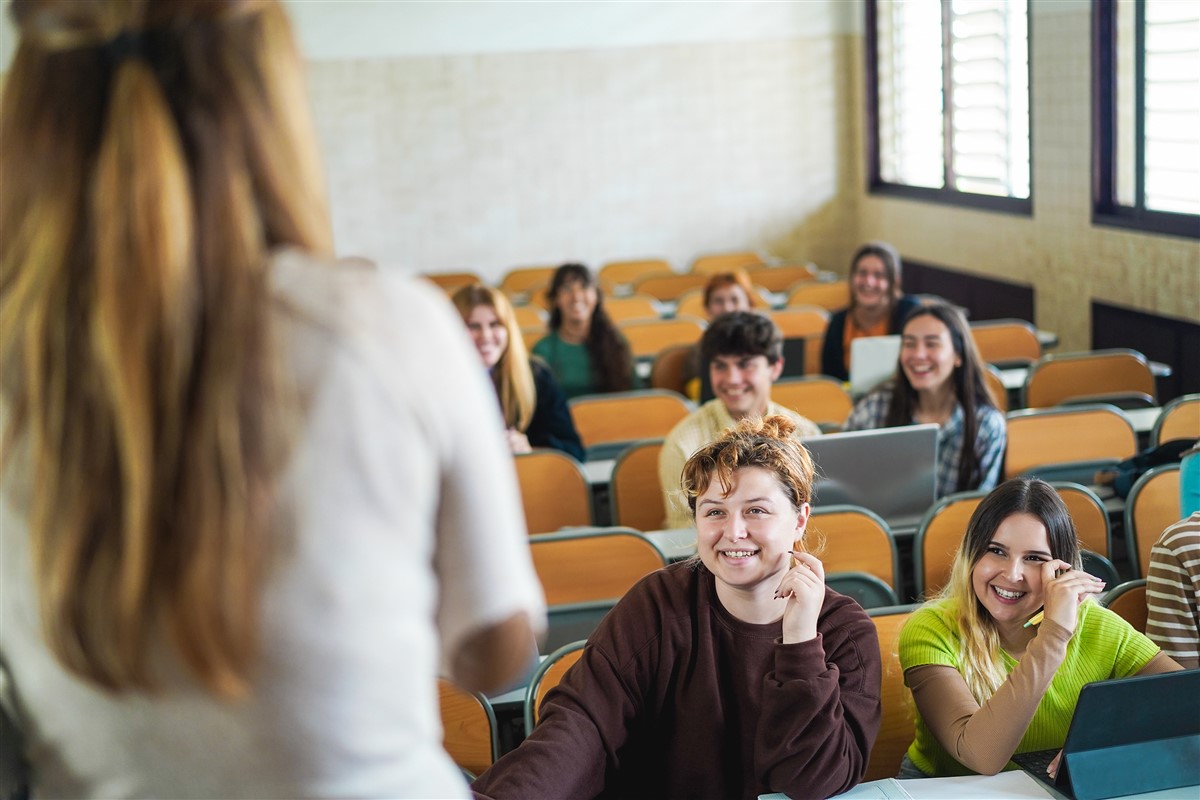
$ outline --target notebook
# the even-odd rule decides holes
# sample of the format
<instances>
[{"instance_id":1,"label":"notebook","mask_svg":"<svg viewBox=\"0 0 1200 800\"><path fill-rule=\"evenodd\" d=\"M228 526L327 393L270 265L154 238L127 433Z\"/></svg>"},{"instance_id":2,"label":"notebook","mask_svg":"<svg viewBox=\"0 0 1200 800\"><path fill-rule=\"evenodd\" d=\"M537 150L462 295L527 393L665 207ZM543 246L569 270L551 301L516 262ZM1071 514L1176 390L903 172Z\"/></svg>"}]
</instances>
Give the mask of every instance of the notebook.
<instances>
[{"instance_id":1,"label":"notebook","mask_svg":"<svg viewBox=\"0 0 1200 800\"><path fill-rule=\"evenodd\" d=\"M1062 751L1063 757L1056 779L1049 778L1044 769L1057 750L1017 754L1011 759L1037 779L1073 800L1096 800L1200 784L1200 670L1185 671L1090 683L1082 688Z\"/></svg>"},{"instance_id":2,"label":"notebook","mask_svg":"<svg viewBox=\"0 0 1200 800\"><path fill-rule=\"evenodd\" d=\"M902 338L898 335L887 336L862 337L851 340L850 383L850 392L856 397L865 395L881 383L893 376L896 371Z\"/></svg>"},{"instance_id":3,"label":"notebook","mask_svg":"<svg viewBox=\"0 0 1200 800\"><path fill-rule=\"evenodd\" d=\"M815 505L849 504L863 506L877 513L893 529L915 527L935 499L937 472L937 424L924 424L829 434L803 440L816 463Z\"/></svg>"}]
</instances>

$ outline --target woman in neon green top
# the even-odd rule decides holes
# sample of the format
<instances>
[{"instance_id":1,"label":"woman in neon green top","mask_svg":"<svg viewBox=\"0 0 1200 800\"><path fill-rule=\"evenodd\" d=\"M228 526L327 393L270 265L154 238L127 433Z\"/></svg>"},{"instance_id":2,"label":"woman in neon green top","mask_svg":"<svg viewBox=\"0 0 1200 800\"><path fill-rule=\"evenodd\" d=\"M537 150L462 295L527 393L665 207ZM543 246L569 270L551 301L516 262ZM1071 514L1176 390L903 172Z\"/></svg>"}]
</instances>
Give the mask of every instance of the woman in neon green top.
<instances>
[{"instance_id":1,"label":"woman in neon green top","mask_svg":"<svg viewBox=\"0 0 1200 800\"><path fill-rule=\"evenodd\" d=\"M902 631L899 646L901 664L917 709L916 736L903 763L900 778L995 773L1009 767L1012 754L1062 746L1082 685L1094 681L1182 669L1123 619L1093 601L1105 584L1082 570L1074 525L1062 500L1052 486L1038 479L1018 478L1004 483L985 498L974 513L943 594L914 613ZM1025 625L1044 606L1044 620L1038 625Z\"/></svg>"}]
</instances>

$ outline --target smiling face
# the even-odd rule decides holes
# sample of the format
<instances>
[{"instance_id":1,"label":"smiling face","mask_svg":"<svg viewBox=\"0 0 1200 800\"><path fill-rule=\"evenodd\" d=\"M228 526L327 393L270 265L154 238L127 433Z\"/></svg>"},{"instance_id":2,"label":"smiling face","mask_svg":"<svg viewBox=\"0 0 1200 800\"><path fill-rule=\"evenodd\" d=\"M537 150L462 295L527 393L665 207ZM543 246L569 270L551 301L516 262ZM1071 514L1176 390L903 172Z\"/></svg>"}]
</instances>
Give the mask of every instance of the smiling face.
<instances>
[{"instance_id":1,"label":"smiling face","mask_svg":"<svg viewBox=\"0 0 1200 800\"><path fill-rule=\"evenodd\" d=\"M765 414L770 400L770 385L780 376L783 366L782 358L771 365L765 355L716 355L710 361L710 381L715 395L723 404L734 420Z\"/></svg>"},{"instance_id":2,"label":"smiling face","mask_svg":"<svg viewBox=\"0 0 1200 800\"><path fill-rule=\"evenodd\" d=\"M581 324L589 324L598 300L596 287L579 280L568 280L561 285L555 294L555 305L560 312L563 320Z\"/></svg>"},{"instance_id":3,"label":"smiling face","mask_svg":"<svg viewBox=\"0 0 1200 800\"><path fill-rule=\"evenodd\" d=\"M477 305L471 310L466 319L466 324L477 350L485 366L489 369L493 368L501 359L508 346L508 331L492 307L485 305Z\"/></svg>"},{"instance_id":4,"label":"smiling face","mask_svg":"<svg viewBox=\"0 0 1200 800\"><path fill-rule=\"evenodd\" d=\"M748 311L751 307L748 297L743 288L735 283L732 283L712 290L705 305L710 320L722 314L734 311Z\"/></svg>"},{"instance_id":5,"label":"smiling face","mask_svg":"<svg viewBox=\"0 0 1200 800\"><path fill-rule=\"evenodd\" d=\"M972 569L971 580L975 595L1003 632L1007 630L1019 631L1024 622L1043 606L1042 564L1053 559L1049 537L1043 523L1030 513L1018 512L1007 517L1001 522L983 553Z\"/></svg>"},{"instance_id":6,"label":"smiling face","mask_svg":"<svg viewBox=\"0 0 1200 800\"><path fill-rule=\"evenodd\" d=\"M878 255L868 254L861 257L854 265L851 277L851 285L856 307L871 310L883 308L889 305L891 300L892 286L883 260Z\"/></svg>"},{"instance_id":7,"label":"smiling face","mask_svg":"<svg viewBox=\"0 0 1200 800\"><path fill-rule=\"evenodd\" d=\"M697 497L695 511L698 551L701 560L717 580L717 590L727 609L734 605L728 598L735 594L774 593L782 574L790 568L789 551L804 532L809 508L806 503L800 511L793 507L774 472L762 467L743 467L732 474L729 495L723 495L720 480L711 480L705 491Z\"/></svg>"},{"instance_id":8,"label":"smiling face","mask_svg":"<svg viewBox=\"0 0 1200 800\"><path fill-rule=\"evenodd\" d=\"M901 341L900 364L909 382L917 392L940 390L952 380L955 368L961 366L962 359L955 350L949 328L937 318L927 314L922 314L909 320L904 328Z\"/></svg>"}]
</instances>

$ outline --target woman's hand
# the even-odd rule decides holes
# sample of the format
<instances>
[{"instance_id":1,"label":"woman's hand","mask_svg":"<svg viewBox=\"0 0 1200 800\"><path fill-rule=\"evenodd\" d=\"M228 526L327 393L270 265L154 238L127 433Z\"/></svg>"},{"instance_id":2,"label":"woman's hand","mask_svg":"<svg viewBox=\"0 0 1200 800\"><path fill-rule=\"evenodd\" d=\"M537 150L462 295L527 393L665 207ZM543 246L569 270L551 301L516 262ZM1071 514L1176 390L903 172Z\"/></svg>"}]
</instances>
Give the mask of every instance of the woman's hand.
<instances>
[{"instance_id":1,"label":"woman's hand","mask_svg":"<svg viewBox=\"0 0 1200 800\"><path fill-rule=\"evenodd\" d=\"M782 643L792 643L808 641L816 637L818 616L823 604L825 593L824 572L822 562L810 553L794 552L796 563L783 577L776 592L776 597L784 599L787 605L784 609Z\"/></svg>"},{"instance_id":2,"label":"woman's hand","mask_svg":"<svg viewBox=\"0 0 1200 800\"><path fill-rule=\"evenodd\" d=\"M1076 626L1078 606L1089 596L1096 596L1104 592L1105 584L1097 578L1082 570L1075 570L1067 562L1060 560L1050 560L1042 565L1043 600L1045 617L1053 620L1073 634Z\"/></svg>"},{"instance_id":3,"label":"woman's hand","mask_svg":"<svg viewBox=\"0 0 1200 800\"><path fill-rule=\"evenodd\" d=\"M532 449L527 437L525 434L513 428L508 428L506 431L506 438L512 453L516 454L529 453Z\"/></svg>"}]
</instances>

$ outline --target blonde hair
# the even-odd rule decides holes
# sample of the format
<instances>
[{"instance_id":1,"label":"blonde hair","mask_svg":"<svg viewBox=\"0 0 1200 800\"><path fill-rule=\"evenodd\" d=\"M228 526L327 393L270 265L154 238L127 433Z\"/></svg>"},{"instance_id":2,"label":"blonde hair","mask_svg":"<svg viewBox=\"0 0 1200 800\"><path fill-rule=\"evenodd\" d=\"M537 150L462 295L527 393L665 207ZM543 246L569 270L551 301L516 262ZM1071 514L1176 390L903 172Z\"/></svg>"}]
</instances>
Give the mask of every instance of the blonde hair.
<instances>
[{"instance_id":1,"label":"blonde hair","mask_svg":"<svg viewBox=\"0 0 1200 800\"><path fill-rule=\"evenodd\" d=\"M7 79L0 111L0 228L0 351L4 401L12 413L3 448L6 468L19 441L32 475L30 522L34 574L45 637L59 661L86 680L114 691L154 688L147 651L152 634L163 633L187 667L210 692L226 696L244 695L258 650L260 588L270 551L269 516L293 421L270 324L270 251L283 245L328 252L330 234L297 54L286 17L276 2L224 0L16 0L11 9L22 38Z\"/></svg>"},{"instance_id":2,"label":"blonde hair","mask_svg":"<svg viewBox=\"0 0 1200 800\"><path fill-rule=\"evenodd\" d=\"M500 290L480 284L473 284L459 288L451 298L465 323L474 307L490 306L507 332L507 347L492 371L492 376L506 425L524 433L530 424L537 403L536 390L527 350L512 307L507 298Z\"/></svg>"},{"instance_id":3,"label":"blonde hair","mask_svg":"<svg viewBox=\"0 0 1200 800\"><path fill-rule=\"evenodd\" d=\"M976 700L982 704L995 693L1007 677L1000 654L1001 643L996 623L976 595L973 583L973 570L985 553L1000 525L1013 514L1030 514L1045 527L1052 557L1072 564L1074 569L1082 569L1080 549L1073 520L1057 491L1046 482L1035 478L1014 478L1000 485L982 500L970 519L964 538L955 554L950 579L939 595L938 600L951 600L955 611L960 641L960 672Z\"/></svg>"}]
</instances>

